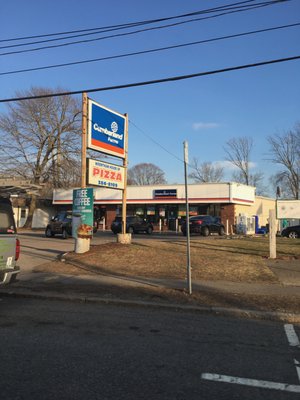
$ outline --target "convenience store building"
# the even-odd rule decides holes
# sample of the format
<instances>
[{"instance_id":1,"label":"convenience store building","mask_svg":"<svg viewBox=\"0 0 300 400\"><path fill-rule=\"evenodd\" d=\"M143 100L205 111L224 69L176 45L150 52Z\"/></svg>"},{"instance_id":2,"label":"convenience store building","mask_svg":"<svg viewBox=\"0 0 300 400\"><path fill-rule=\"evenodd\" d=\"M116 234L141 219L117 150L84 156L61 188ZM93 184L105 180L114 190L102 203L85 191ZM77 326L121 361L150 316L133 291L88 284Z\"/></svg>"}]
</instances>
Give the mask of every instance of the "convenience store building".
<instances>
[{"instance_id":1,"label":"convenience store building","mask_svg":"<svg viewBox=\"0 0 300 400\"><path fill-rule=\"evenodd\" d=\"M225 226L228 233L236 232L242 224L247 233L255 233L258 226L264 226L268 223L269 209L275 209L275 199L255 196L255 187L245 185L233 182L219 183L188 184L189 207L189 215L205 214L219 217ZM182 220L186 218L185 184L179 184L169 185L127 186L127 215L138 215L149 220L153 223L155 230L178 230ZM100 187L95 187L94 192L94 205L98 215L102 220L106 229L110 229L111 223L115 217L121 215L122 205L122 191ZM73 189L55 189L53 195L53 205L57 211L64 209L72 209Z\"/></svg>"}]
</instances>

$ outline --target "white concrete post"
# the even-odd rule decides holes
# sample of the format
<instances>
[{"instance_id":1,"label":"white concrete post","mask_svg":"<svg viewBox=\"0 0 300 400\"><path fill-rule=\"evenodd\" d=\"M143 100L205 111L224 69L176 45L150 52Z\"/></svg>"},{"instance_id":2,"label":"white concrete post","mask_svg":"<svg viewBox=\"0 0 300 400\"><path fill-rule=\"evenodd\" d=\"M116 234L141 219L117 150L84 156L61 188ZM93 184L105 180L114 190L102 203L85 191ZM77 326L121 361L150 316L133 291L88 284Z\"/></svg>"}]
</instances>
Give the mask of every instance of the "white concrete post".
<instances>
[{"instance_id":1,"label":"white concrete post","mask_svg":"<svg viewBox=\"0 0 300 400\"><path fill-rule=\"evenodd\" d=\"M272 259L276 259L276 219L275 210L269 210L269 248L270 254L269 258Z\"/></svg>"}]
</instances>

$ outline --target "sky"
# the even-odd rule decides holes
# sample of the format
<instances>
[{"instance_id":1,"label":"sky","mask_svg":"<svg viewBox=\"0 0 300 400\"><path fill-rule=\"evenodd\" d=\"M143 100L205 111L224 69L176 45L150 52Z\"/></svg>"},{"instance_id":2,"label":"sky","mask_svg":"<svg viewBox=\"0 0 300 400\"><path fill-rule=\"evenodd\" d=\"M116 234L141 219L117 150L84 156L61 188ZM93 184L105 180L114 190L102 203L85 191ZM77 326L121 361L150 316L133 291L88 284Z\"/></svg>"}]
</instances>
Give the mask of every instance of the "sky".
<instances>
[{"instance_id":1,"label":"sky","mask_svg":"<svg viewBox=\"0 0 300 400\"><path fill-rule=\"evenodd\" d=\"M10 74L2 73L143 51L291 24L300 23L300 0L291 0L283 3L191 22L170 27L103 39L108 33L69 39L71 41L103 37L101 40L23 53L2 55L5 53L66 42L55 42L19 47L8 47L22 42L5 40L15 38L88 29L169 17L236 3L238 0L112 0L108 1L92 0L83 3L71 0L11 0L0 2L0 100L15 97L16 92L28 90L32 87L59 88L69 91L74 91L147 81L204 72L300 55L300 26L150 53L58 68ZM254 143L251 160L252 172L265 172L265 188L270 188L269 195L274 196L268 178L281 168L267 161L270 157L267 137L291 130L300 120L300 59L248 69L204 76L173 82L124 89L90 93L89 97L95 101L122 114L127 113L129 117L128 150L129 167L144 162L156 164L164 171L169 184L184 183L183 142L188 142L190 164L194 157L201 163L206 161L225 165L225 180L231 180L232 169L225 161L224 145L232 138L251 137ZM266 0L256 0L242 5L256 5ZM179 20L164 21L152 26L165 25ZM0 113L6 112L6 103L0 103ZM31 39L26 42L56 38L52 36L47 38ZM141 26L130 30L141 30L147 27ZM118 34L131 31L127 30L113 32ZM184 20L199 18L195 16Z\"/></svg>"}]
</instances>

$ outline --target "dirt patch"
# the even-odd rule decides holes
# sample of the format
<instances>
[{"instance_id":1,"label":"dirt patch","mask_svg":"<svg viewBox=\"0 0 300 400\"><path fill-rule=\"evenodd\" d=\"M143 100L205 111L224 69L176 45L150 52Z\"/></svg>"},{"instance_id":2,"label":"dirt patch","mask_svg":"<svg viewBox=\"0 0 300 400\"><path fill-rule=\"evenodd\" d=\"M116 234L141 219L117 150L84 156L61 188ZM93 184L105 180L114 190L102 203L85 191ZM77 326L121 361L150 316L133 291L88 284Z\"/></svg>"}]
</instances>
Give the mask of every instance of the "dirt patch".
<instances>
[{"instance_id":1,"label":"dirt patch","mask_svg":"<svg viewBox=\"0 0 300 400\"><path fill-rule=\"evenodd\" d=\"M69 253L66 257L67 261L78 261L83 265L101 273L109 273L117 275L169 279L184 279L186 275L186 266L187 260L185 243L178 241L168 242L152 240L147 240L143 242L133 243L129 246L116 243L107 243L100 246L92 246L88 253L82 254ZM207 242L191 241L191 262L193 279L200 280L227 280L235 282L276 282L277 278L267 266L266 257L260 254L252 254L251 251L239 250L235 247L228 246L228 242L221 240Z\"/></svg>"},{"instance_id":2,"label":"dirt patch","mask_svg":"<svg viewBox=\"0 0 300 400\"><path fill-rule=\"evenodd\" d=\"M91 247L89 252L82 254L69 253L66 257L67 262L79 263L88 270L80 272L87 273L91 271L98 273L135 277L166 279L184 279L186 275L186 269L187 259L185 242L175 239L171 241L162 240L145 240L126 245L115 243L108 243ZM191 238L191 263L193 280L220 280L236 282L260 282L277 283L278 279L268 266L269 245L268 238L255 237L222 239L218 237L209 240L200 240L196 238ZM277 257L284 259L295 259L300 258L300 245L297 241L278 238L277 243ZM76 268L68 265L59 265L56 272L77 274ZM45 264L34 270L46 273L49 269L49 265ZM53 264L50 268L54 268Z\"/></svg>"},{"instance_id":3,"label":"dirt patch","mask_svg":"<svg viewBox=\"0 0 300 400\"><path fill-rule=\"evenodd\" d=\"M70 286L58 281L53 281L52 286L57 292L97 296L109 299L123 299L165 302L175 304L250 309L264 311L289 312L300 313L300 302L297 296L272 295L239 293L210 289L205 286L189 295L185 289L179 290L164 287L160 285L130 287L114 285L103 286L95 285L87 276L96 274L125 277L131 279L178 279L184 282L186 278L186 247L184 242L175 239L172 241L147 239L127 245L115 243L108 243L91 247L90 251L84 254L69 253L66 257L66 262L52 262L35 267L34 272L45 272L52 276L65 274L74 276L85 275L86 279L74 283ZM205 240L191 239L191 253L192 279L200 281L226 281L242 283L254 283L275 284L280 282L277 277L268 266L268 238L217 239ZM278 259L293 260L296 264L300 254L300 241L290 241L279 238L277 245L277 251ZM50 286L46 282L35 289L41 291Z\"/></svg>"}]
</instances>

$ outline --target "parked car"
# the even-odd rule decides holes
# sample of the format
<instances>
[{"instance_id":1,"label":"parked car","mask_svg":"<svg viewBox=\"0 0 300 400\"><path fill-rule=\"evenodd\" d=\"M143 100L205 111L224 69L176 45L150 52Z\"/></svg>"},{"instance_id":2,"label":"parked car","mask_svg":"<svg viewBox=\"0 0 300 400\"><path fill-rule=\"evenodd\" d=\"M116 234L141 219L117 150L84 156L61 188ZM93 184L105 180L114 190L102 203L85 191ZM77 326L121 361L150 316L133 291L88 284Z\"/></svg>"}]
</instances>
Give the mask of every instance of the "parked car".
<instances>
[{"instance_id":1,"label":"parked car","mask_svg":"<svg viewBox=\"0 0 300 400\"><path fill-rule=\"evenodd\" d=\"M295 225L297 226L290 226L283 229L281 233L281 236L285 237L294 238L300 238L300 225Z\"/></svg>"},{"instance_id":2,"label":"parked car","mask_svg":"<svg viewBox=\"0 0 300 400\"><path fill-rule=\"evenodd\" d=\"M189 226L190 234L199 234L204 236L208 236L212 233L217 233L220 235L225 235L225 226L221 223L219 218L207 215L196 215L198 216L193 216L189 218ZM181 231L185 237L187 233L186 221L184 221L181 226Z\"/></svg>"},{"instance_id":3,"label":"parked car","mask_svg":"<svg viewBox=\"0 0 300 400\"><path fill-rule=\"evenodd\" d=\"M138 216L128 216L126 219L126 232L129 233L135 233L144 232L148 234L152 234L153 230L153 226L151 223L144 219ZM116 217L114 221L113 221L111 225L111 229L114 234L121 233L122 231L122 217Z\"/></svg>"},{"instance_id":4,"label":"parked car","mask_svg":"<svg viewBox=\"0 0 300 400\"><path fill-rule=\"evenodd\" d=\"M17 232L14 219L12 205L9 198L0 197L0 284L11 283L16 280L16 277L20 270L20 269L16 264L19 257L20 251L20 243L17 237Z\"/></svg>"},{"instance_id":5,"label":"parked car","mask_svg":"<svg viewBox=\"0 0 300 400\"><path fill-rule=\"evenodd\" d=\"M72 236L72 212L70 211L62 211L55 216L51 218L45 230L45 236L48 237L52 237L56 235L62 235L63 239L67 239L70 236ZM99 223L98 219L94 219L93 233L97 233Z\"/></svg>"},{"instance_id":6,"label":"parked car","mask_svg":"<svg viewBox=\"0 0 300 400\"><path fill-rule=\"evenodd\" d=\"M55 216L51 218L45 230L45 236L48 237L52 237L56 235L62 235L63 239L67 239L70 236L72 236L72 212L68 211L62 211Z\"/></svg>"}]
</instances>

